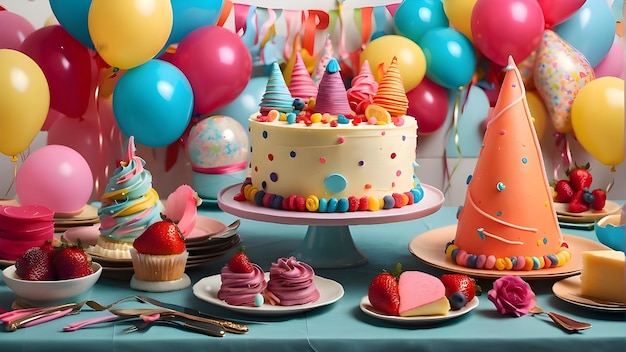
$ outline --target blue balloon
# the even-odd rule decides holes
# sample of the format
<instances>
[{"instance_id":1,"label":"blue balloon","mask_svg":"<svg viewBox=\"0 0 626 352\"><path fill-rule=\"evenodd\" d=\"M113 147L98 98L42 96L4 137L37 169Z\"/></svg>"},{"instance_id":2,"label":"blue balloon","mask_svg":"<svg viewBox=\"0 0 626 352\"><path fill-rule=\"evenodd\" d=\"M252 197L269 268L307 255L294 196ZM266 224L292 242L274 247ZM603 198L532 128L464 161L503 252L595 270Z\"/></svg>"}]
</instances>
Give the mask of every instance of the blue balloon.
<instances>
[{"instance_id":1,"label":"blue balloon","mask_svg":"<svg viewBox=\"0 0 626 352\"><path fill-rule=\"evenodd\" d=\"M461 33L454 29L449 28L436 28L430 30L424 34L418 44L423 51L426 61L426 76L434 82L444 87L452 89L456 89L469 83L476 69L476 56L474 48L470 40Z\"/></svg>"},{"instance_id":2,"label":"blue balloon","mask_svg":"<svg viewBox=\"0 0 626 352\"><path fill-rule=\"evenodd\" d=\"M231 117L236 120L247 130L250 122L248 120L252 114L259 112L259 104L260 104L268 82L268 76L262 76L260 77L252 77L242 92L234 101L212 113L212 115L223 115Z\"/></svg>"},{"instance_id":3,"label":"blue balloon","mask_svg":"<svg viewBox=\"0 0 626 352\"><path fill-rule=\"evenodd\" d=\"M49 0L51 9L55 17L63 28L77 40L90 49L95 49L89 33L88 24L88 15L92 0L74 0L70 1L66 0Z\"/></svg>"},{"instance_id":4,"label":"blue balloon","mask_svg":"<svg viewBox=\"0 0 626 352\"><path fill-rule=\"evenodd\" d=\"M393 17L395 33L405 37L417 43L423 35L431 29L442 27L448 27L449 23L447 16L445 14L441 0L404 0L398 7Z\"/></svg>"},{"instance_id":5,"label":"blue balloon","mask_svg":"<svg viewBox=\"0 0 626 352\"><path fill-rule=\"evenodd\" d=\"M611 10L606 0L586 0L582 6L570 17L565 21L555 27L554 30L563 40L582 53L589 62L592 67L594 67L601 62L608 52L613 44L615 33L615 19Z\"/></svg>"},{"instance_id":6,"label":"blue balloon","mask_svg":"<svg viewBox=\"0 0 626 352\"><path fill-rule=\"evenodd\" d=\"M172 44L180 42L187 34L196 29L208 25L215 25L220 15L223 4L223 0L172 0L171 2L173 13L173 21L172 30L167 43Z\"/></svg>"},{"instance_id":7,"label":"blue balloon","mask_svg":"<svg viewBox=\"0 0 626 352\"><path fill-rule=\"evenodd\" d=\"M174 65L165 61L153 59L137 67L128 70L118 81L113 92L113 111L120 130L127 136L134 136L136 142L149 147L165 147L180 138L190 122L192 110L194 103L191 85L185 75Z\"/></svg>"}]
</instances>

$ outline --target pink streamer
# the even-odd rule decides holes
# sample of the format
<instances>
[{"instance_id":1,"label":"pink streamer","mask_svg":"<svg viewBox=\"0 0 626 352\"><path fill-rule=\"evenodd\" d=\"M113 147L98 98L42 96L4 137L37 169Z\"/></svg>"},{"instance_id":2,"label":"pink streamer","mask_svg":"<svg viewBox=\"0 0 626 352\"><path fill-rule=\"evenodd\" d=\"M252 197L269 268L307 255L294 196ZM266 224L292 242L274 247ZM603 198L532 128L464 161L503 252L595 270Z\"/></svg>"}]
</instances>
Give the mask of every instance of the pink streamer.
<instances>
[{"instance_id":1,"label":"pink streamer","mask_svg":"<svg viewBox=\"0 0 626 352\"><path fill-rule=\"evenodd\" d=\"M192 170L196 172L207 174L224 174L231 173L243 170L247 167L247 163L246 161L237 163L231 165L216 167L211 167L205 168L194 166L192 166Z\"/></svg>"}]
</instances>

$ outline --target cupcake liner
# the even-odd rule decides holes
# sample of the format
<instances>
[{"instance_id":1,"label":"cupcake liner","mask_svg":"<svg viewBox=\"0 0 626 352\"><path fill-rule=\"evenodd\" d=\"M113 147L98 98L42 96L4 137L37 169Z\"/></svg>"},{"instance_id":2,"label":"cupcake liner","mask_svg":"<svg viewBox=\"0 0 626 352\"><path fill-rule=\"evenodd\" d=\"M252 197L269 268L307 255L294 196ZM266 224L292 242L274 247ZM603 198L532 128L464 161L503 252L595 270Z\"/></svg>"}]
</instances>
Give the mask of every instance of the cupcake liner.
<instances>
[{"instance_id":1,"label":"cupcake liner","mask_svg":"<svg viewBox=\"0 0 626 352\"><path fill-rule=\"evenodd\" d=\"M188 256L187 250L180 254L172 255L156 255L142 254L137 252L133 247L130 251L135 277L140 280L147 281L169 281L178 280L183 277Z\"/></svg>"}]
</instances>

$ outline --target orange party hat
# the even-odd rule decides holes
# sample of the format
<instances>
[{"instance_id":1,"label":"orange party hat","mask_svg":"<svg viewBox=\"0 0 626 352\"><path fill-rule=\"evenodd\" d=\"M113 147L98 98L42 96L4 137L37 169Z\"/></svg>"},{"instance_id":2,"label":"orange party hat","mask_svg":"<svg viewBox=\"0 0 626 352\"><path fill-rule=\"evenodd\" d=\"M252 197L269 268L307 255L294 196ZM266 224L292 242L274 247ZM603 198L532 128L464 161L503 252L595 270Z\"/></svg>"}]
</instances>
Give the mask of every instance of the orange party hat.
<instances>
[{"instance_id":1,"label":"orange party hat","mask_svg":"<svg viewBox=\"0 0 626 352\"><path fill-rule=\"evenodd\" d=\"M470 260L463 259L464 254L479 256L493 256L513 270L527 270L564 265L570 257L561 233L553 204L551 189L548 182L539 142L537 138L526 98L522 77L513 59L509 58L505 76L493 114L484 136L483 143L473 175L468 180L465 203L458 215L458 224L454 244L463 255L455 260L458 264L472 267Z\"/></svg>"},{"instance_id":2,"label":"orange party hat","mask_svg":"<svg viewBox=\"0 0 626 352\"><path fill-rule=\"evenodd\" d=\"M382 107L388 111L392 117L395 117L405 115L408 109L408 99L405 92L396 56L395 56L380 82L377 91L373 98L373 103Z\"/></svg>"}]
</instances>

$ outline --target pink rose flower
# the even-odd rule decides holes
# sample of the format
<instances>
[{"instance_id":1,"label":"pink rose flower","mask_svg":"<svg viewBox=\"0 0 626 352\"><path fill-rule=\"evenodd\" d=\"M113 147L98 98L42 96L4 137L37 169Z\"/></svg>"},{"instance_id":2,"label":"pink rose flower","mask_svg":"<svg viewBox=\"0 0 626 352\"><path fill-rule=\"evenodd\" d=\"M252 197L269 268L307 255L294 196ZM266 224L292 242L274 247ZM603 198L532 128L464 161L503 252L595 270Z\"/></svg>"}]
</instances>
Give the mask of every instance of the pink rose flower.
<instances>
[{"instance_id":1,"label":"pink rose flower","mask_svg":"<svg viewBox=\"0 0 626 352\"><path fill-rule=\"evenodd\" d=\"M536 305L536 297L529 284L518 276L507 275L494 281L492 289L488 291L488 299L493 303L500 314L507 315L513 315L519 317L528 314L529 310Z\"/></svg>"}]
</instances>

